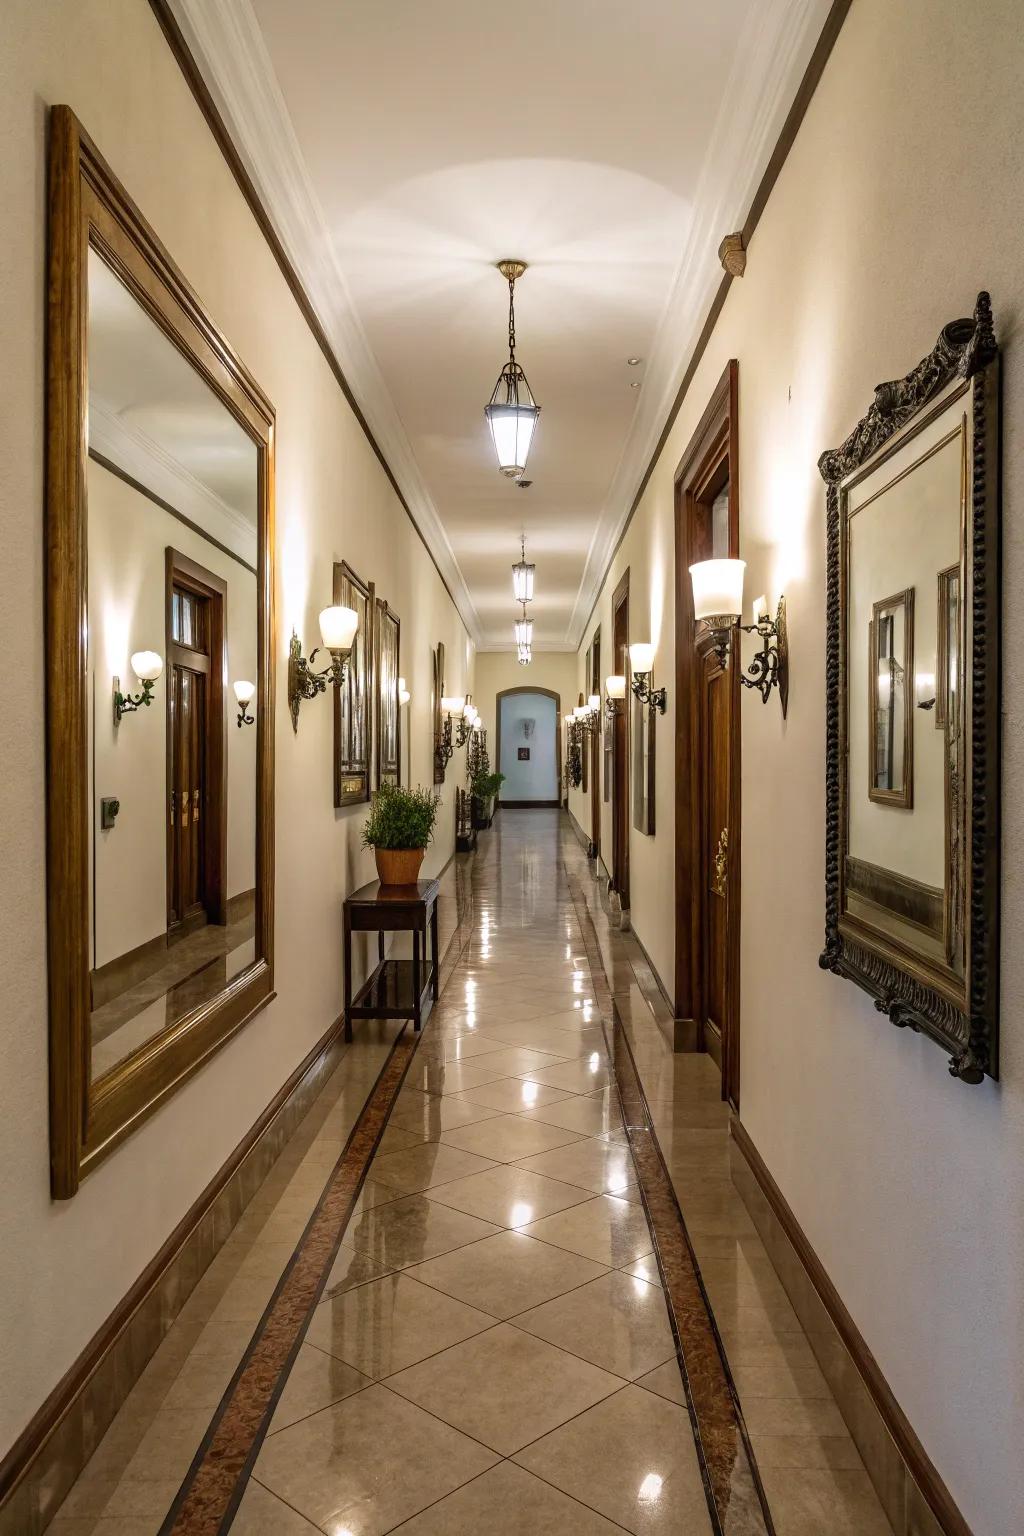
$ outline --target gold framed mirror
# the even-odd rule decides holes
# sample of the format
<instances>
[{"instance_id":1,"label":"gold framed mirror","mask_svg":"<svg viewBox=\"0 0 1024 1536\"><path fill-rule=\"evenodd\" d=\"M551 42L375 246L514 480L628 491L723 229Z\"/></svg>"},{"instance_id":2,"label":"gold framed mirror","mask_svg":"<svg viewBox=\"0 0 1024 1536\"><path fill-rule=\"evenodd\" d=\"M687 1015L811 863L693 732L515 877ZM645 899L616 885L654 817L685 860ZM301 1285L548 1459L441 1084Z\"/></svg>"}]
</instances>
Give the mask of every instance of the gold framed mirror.
<instances>
[{"instance_id":1,"label":"gold framed mirror","mask_svg":"<svg viewBox=\"0 0 1024 1536\"><path fill-rule=\"evenodd\" d=\"M55 1198L73 1196L82 1178L273 996L273 502L274 410L68 107L50 113L46 564L51 1185Z\"/></svg>"},{"instance_id":2,"label":"gold framed mirror","mask_svg":"<svg viewBox=\"0 0 1024 1536\"><path fill-rule=\"evenodd\" d=\"M999 361L988 295L981 293L973 316L944 326L931 353L906 377L877 387L873 405L841 447L822 456L818 465L828 486L826 850L826 942L820 965L862 987L894 1024L926 1034L950 1052L950 1073L972 1085L998 1075L999 953L1000 566Z\"/></svg>"}]
</instances>

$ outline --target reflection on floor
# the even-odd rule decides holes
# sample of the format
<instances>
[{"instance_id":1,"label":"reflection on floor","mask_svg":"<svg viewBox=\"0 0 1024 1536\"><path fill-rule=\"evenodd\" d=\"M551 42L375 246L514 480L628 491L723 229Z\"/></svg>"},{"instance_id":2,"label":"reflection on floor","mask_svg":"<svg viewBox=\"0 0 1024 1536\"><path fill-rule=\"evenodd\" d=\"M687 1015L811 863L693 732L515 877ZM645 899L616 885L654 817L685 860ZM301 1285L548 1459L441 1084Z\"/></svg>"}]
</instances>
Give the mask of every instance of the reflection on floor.
<instances>
[{"instance_id":1,"label":"reflection on floor","mask_svg":"<svg viewBox=\"0 0 1024 1536\"><path fill-rule=\"evenodd\" d=\"M607 924L582 852L557 812L502 812L472 863L473 916L376 1152L289 1375L285 1378L231 1529L238 1536L464 1536L515 1532L703 1536L715 1529L656 1258L598 1011L609 987L620 1012L726 1346L778 1536L887 1536L889 1528L808 1346L727 1172L727 1117L709 1058L672 1056L632 941ZM274 1324L273 1293L334 1168L400 1026L363 1025L331 1082L172 1328L51 1527L60 1536L122 1536L228 1528L164 1518L182 1487L194 1486L206 1463L196 1452L263 1315ZM441 915L451 929L452 872L443 886ZM725 1520L730 1535L768 1528Z\"/></svg>"},{"instance_id":2,"label":"reflection on floor","mask_svg":"<svg viewBox=\"0 0 1024 1536\"><path fill-rule=\"evenodd\" d=\"M198 1006L218 994L231 979L252 962L255 956L255 913L252 901L245 903L238 917L225 925L206 924L168 949L155 970L91 1013L92 1078L97 1079L133 1051Z\"/></svg>"}]
</instances>

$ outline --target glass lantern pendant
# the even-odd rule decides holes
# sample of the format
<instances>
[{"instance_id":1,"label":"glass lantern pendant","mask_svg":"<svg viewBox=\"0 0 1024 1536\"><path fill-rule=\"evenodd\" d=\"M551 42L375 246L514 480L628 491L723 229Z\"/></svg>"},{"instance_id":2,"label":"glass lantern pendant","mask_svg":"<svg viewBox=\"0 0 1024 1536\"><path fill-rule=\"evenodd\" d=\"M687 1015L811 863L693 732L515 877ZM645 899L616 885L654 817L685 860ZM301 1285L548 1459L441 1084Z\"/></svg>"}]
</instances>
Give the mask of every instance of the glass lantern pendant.
<instances>
[{"instance_id":1,"label":"glass lantern pendant","mask_svg":"<svg viewBox=\"0 0 1024 1536\"><path fill-rule=\"evenodd\" d=\"M524 603L532 601L534 597L535 564L525 562L525 535L521 539L521 560L513 565L512 569L513 577L513 594L516 601Z\"/></svg>"},{"instance_id":2,"label":"glass lantern pendant","mask_svg":"<svg viewBox=\"0 0 1024 1536\"><path fill-rule=\"evenodd\" d=\"M526 269L526 263L502 260L497 267L509 283L509 361L502 369L485 412L501 474L518 480L524 473L540 410L535 402L524 372L515 357L514 283Z\"/></svg>"}]
</instances>

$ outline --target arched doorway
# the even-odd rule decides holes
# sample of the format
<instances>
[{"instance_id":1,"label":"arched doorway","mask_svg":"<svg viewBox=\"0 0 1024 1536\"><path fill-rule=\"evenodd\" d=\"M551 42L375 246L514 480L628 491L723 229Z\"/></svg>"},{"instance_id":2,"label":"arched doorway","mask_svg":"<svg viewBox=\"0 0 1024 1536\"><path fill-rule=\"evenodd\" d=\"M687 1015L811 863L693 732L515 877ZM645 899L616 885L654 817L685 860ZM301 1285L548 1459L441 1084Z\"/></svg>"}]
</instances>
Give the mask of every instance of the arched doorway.
<instances>
[{"instance_id":1,"label":"arched doorway","mask_svg":"<svg viewBox=\"0 0 1024 1536\"><path fill-rule=\"evenodd\" d=\"M499 691L496 695L496 768L507 776L500 795L500 804L507 809L561 805L561 706L559 692L538 686L523 685Z\"/></svg>"}]
</instances>

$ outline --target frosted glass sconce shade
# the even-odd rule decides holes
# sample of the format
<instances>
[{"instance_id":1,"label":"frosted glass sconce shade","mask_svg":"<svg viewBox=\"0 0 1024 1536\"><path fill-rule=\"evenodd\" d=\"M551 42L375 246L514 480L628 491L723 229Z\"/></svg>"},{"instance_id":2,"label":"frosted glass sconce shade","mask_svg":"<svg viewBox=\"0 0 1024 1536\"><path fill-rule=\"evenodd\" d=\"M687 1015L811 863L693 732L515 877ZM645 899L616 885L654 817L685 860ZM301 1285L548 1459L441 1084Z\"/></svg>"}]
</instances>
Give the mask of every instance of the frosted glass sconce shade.
<instances>
[{"instance_id":1,"label":"frosted glass sconce shade","mask_svg":"<svg viewBox=\"0 0 1024 1536\"><path fill-rule=\"evenodd\" d=\"M736 623L743 610L742 603L745 562L741 560L715 559L697 563L689 567L692 582L695 619L730 618Z\"/></svg>"},{"instance_id":2,"label":"frosted glass sconce shade","mask_svg":"<svg viewBox=\"0 0 1024 1536\"><path fill-rule=\"evenodd\" d=\"M358 624L358 616L355 610L342 606L331 606L320 612L319 620L322 642L325 648L332 651L350 652Z\"/></svg>"},{"instance_id":3,"label":"frosted glass sconce shade","mask_svg":"<svg viewBox=\"0 0 1024 1536\"><path fill-rule=\"evenodd\" d=\"M163 668L162 658L157 652L145 650L131 654L131 665L134 672L140 682L155 682L161 675Z\"/></svg>"},{"instance_id":4,"label":"frosted glass sconce shade","mask_svg":"<svg viewBox=\"0 0 1024 1536\"><path fill-rule=\"evenodd\" d=\"M119 677L113 677L113 715L115 727L119 725L123 716L134 712L151 704L155 682L159 679L163 669L162 657L154 651L142 650L132 654L130 661L132 669L142 686L141 692L135 695L121 693Z\"/></svg>"}]
</instances>

